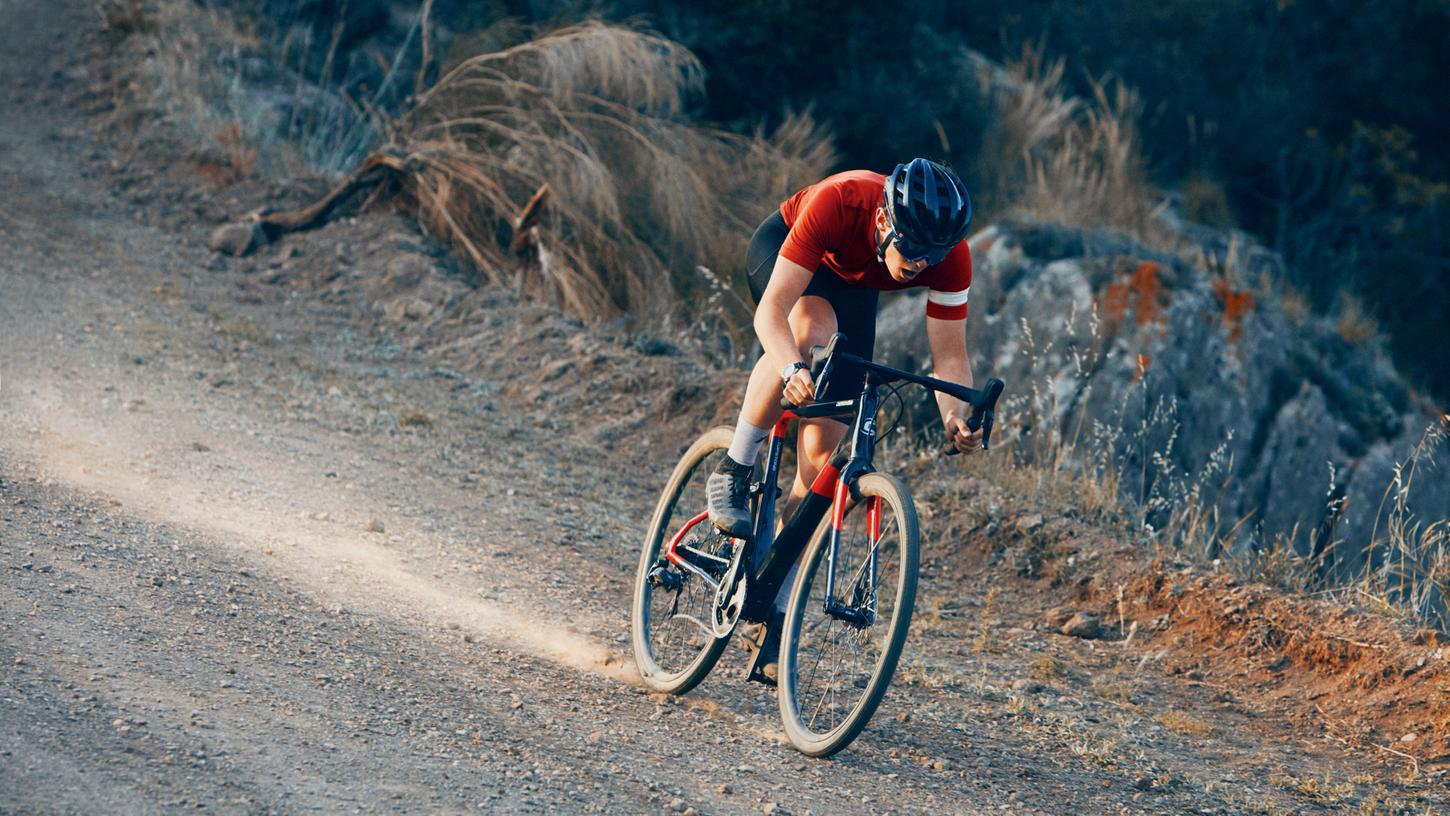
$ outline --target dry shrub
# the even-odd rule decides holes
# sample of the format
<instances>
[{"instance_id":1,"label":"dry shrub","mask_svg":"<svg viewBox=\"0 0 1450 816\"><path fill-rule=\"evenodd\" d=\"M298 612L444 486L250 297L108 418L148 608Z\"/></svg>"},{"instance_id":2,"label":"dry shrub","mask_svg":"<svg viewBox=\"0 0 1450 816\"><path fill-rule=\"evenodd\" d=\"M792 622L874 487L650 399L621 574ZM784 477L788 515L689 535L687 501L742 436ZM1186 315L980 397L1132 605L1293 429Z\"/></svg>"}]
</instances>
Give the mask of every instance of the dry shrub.
<instances>
[{"instance_id":1,"label":"dry shrub","mask_svg":"<svg viewBox=\"0 0 1450 816\"><path fill-rule=\"evenodd\" d=\"M1172 233L1156 219L1159 196L1147 181L1140 135L1136 124L1141 105L1136 92L1120 82L1109 83L1107 79L1089 79L1092 97L1086 100L1072 96L1063 84L1065 60L1047 60L1043 43L1024 45L1021 56L997 71L978 64L985 92L995 108L996 120L985 140L978 175L984 179L989 192L1012 204L1005 208L1034 219L1125 231L1151 246L1172 247Z\"/></svg>"},{"instance_id":2,"label":"dry shrub","mask_svg":"<svg viewBox=\"0 0 1450 816\"><path fill-rule=\"evenodd\" d=\"M336 176L358 162L380 141L377 120L343 95L280 65L267 87L258 87L247 71L267 54L267 46L255 33L227 13L189 0L124 0L102 8L102 41L115 49L121 73L113 83L122 115L132 115L133 138L142 138L136 126L155 112L180 140L194 146L192 151L204 177L228 184L254 172L273 178L287 178L300 172Z\"/></svg>"},{"instance_id":3,"label":"dry shrub","mask_svg":"<svg viewBox=\"0 0 1450 816\"><path fill-rule=\"evenodd\" d=\"M1336 318L1336 331L1343 340L1354 345L1361 345L1381 335L1378 324L1366 309L1363 302L1359 297L1347 292L1340 296Z\"/></svg>"},{"instance_id":4,"label":"dry shrub","mask_svg":"<svg viewBox=\"0 0 1450 816\"><path fill-rule=\"evenodd\" d=\"M582 318L607 318L627 314L660 318L691 294L707 297L711 284L696 268L735 269L754 223L792 190L823 175L835 157L829 139L805 113L791 117L773 134L744 137L692 126L679 115L689 97L703 89L703 70L695 56L676 43L639 29L589 23L551 32L524 44L467 58L450 68L408 113L389 125L391 140L409 168L400 191L430 231L451 243L489 280L550 301ZM546 183L553 193L536 232L537 263L519 264L501 250L525 201ZM684 324L696 323L700 315L687 315Z\"/></svg>"},{"instance_id":5,"label":"dry shrub","mask_svg":"<svg viewBox=\"0 0 1450 816\"><path fill-rule=\"evenodd\" d=\"M1420 470L1437 467L1436 455L1444 453L1450 434L1450 416L1442 416L1438 422L1427 427L1420 440L1405 461L1396 465L1376 512L1374 528L1368 546L1372 557L1366 560L1366 571L1354 588L1361 598L1375 599L1383 605L1450 631L1450 519L1421 518L1412 511L1410 500Z\"/></svg>"}]
</instances>

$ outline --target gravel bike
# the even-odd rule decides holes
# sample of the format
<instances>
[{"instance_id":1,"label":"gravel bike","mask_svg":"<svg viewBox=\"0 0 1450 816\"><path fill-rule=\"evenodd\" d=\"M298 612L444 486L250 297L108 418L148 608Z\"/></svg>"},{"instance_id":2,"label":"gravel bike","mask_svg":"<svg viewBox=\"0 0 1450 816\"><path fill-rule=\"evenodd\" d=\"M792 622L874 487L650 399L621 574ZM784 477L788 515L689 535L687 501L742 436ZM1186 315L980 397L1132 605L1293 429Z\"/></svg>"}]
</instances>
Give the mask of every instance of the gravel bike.
<instances>
[{"instance_id":1,"label":"gravel bike","mask_svg":"<svg viewBox=\"0 0 1450 816\"><path fill-rule=\"evenodd\" d=\"M632 644L639 671L649 688L682 695L702 681L716 664L740 621L767 623L782 585L799 559L780 638L777 696L786 732L797 749L810 756L830 756L850 744L870 720L889 685L906 638L915 598L919 558L919 522L910 494L901 480L872 468L882 390L915 383L971 403L970 429L983 429L982 448L987 449L1003 382L993 378L980 390L888 367L835 349L844 336L837 333L826 346L813 348L811 373L820 394L833 371L850 365L866 371L862 391L852 399L789 406L772 430L762 472L749 488L754 530L750 541L727 536L707 520L705 480L720 464L732 439L732 428L721 426L706 432L688 448L672 472L649 525L637 571L632 612ZM854 417L849 441L815 479L808 494L777 532L775 515L782 450L790 421L826 417ZM762 679L753 665L750 679Z\"/></svg>"}]
</instances>

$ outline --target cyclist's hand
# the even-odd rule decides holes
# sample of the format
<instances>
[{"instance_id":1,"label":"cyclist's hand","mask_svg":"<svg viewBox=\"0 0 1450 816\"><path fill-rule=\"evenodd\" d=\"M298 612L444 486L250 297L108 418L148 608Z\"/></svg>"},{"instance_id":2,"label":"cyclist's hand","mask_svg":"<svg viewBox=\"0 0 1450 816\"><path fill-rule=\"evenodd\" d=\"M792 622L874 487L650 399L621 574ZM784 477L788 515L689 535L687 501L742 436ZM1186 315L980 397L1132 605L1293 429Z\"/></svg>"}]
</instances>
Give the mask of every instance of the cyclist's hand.
<instances>
[{"instance_id":1,"label":"cyclist's hand","mask_svg":"<svg viewBox=\"0 0 1450 816\"><path fill-rule=\"evenodd\" d=\"M783 394L784 398L794 405L799 406L807 404L814 400L815 392L815 385L809 371L805 369L800 369L794 373L790 379L785 383Z\"/></svg>"},{"instance_id":2,"label":"cyclist's hand","mask_svg":"<svg viewBox=\"0 0 1450 816\"><path fill-rule=\"evenodd\" d=\"M983 432L981 428L975 431L970 430L964 418L952 412L945 420L945 428L950 444L954 444L958 452L969 454L980 450Z\"/></svg>"}]
</instances>

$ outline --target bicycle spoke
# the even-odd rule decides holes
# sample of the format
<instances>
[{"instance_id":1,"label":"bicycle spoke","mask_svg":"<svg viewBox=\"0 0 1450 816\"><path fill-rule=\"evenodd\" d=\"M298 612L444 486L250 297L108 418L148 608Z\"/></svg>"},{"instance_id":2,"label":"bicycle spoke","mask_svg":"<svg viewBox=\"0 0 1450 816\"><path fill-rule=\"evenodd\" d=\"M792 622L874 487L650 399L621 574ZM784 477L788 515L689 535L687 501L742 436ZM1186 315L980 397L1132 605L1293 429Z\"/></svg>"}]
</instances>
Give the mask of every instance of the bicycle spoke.
<instances>
[{"instance_id":1,"label":"bicycle spoke","mask_svg":"<svg viewBox=\"0 0 1450 816\"><path fill-rule=\"evenodd\" d=\"M716 593L732 559L731 542L702 517L706 505L705 482L725 458L731 430L719 427L704 435L688 451L669 481L647 538L636 590L634 629L635 657L645 681L655 688L680 694L699 682L712 667L726 644L713 627ZM674 558L665 557L668 544L675 541Z\"/></svg>"},{"instance_id":2,"label":"bicycle spoke","mask_svg":"<svg viewBox=\"0 0 1450 816\"><path fill-rule=\"evenodd\" d=\"M879 703L895 667L906 631L915 581L917 532L914 510L898 508L896 497L904 495L897 481L875 474L864 477L876 486L866 494L872 499L846 508L831 557L831 529L823 526L813 543L799 590L792 598L788 651L789 673L780 691L782 713L793 743L811 755L828 755L846 746L863 727ZM826 597L826 584L833 584L832 597ZM826 574L834 568L834 580Z\"/></svg>"}]
</instances>

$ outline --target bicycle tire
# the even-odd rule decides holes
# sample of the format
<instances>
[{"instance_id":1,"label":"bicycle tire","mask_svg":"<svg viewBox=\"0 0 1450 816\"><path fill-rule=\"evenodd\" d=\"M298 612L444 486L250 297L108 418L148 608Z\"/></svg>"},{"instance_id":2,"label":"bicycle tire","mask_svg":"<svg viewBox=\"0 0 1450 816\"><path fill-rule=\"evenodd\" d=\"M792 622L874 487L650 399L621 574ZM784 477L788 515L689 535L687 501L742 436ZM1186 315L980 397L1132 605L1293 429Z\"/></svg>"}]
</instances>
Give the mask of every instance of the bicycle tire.
<instances>
[{"instance_id":1,"label":"bicycle tire","mask_svg":"<svg viewBox=\"0 0 1450 816\"><path fill-rule=\"evenodd\" d=\"M683 523L705 509L703 498L704 482L713 468L700 467L714 454L724 455L733 437L733 428L721 426L707 431L688 448L675 467L662 493L644 540L637 572L631 618L631 635L636 664L643 681L654 690L677 695L687 693L706 677L718 661L729 641L729 635L718 637L701 632L702 645L691 659L672 656L666 661L654 636L657 626L651 603L663 588L652 585L650 576L669 537L679 530ZM707 519L701 523L709 529L703 532L722 538ZM694 580L703 590L706 586L693 576L683 573L686 581ZM683 516L676 512L682 508L682 499L691 503ZM676 590L676 606L682 590ZM688 647L674 651L688 652ZM699 491L690 490L696 484ZM692 501L698 498L698 508Z\"/></svg>"},{"instance_id":2,"label":"bicycle tire","mask_svg":"<svg viewBox=\"0 0 1450 816\"><path fill-rule=\"evenodd\" d=\"M897 573L890 602L890 619L864 624L847 622L826 613L823 591L832 524L829 517L823 520L813 537L797 575L788 604L782 636L777 695L782 719L789 739L799 751L813 757L827 757L847 747L870 721L888 688L905 643L914 606L919 566L919 521L909 492L901 481L884 473L867 473L857 483L863 498L878 498L890 509L895 536L889 534L886 521L877 522L879 537L874 545L866 535L860 545L861 558L854 558L847 538L854 522L868 518L868 501L857 502L844 515L841 547L837 554L837 598L864 588L865 558L875 548L878 570L894 556ZM834 690L817 690L814 680L831 645L831 632L846 631L846 639L868 643L875 632L884 637L881 653L863 679L858 672L835 705L826 706L827 700L837 700ZM824 728L817 727L823 708L841 711L839 722L827 717ZM875 610L885 599L871 592L869 601L860 601ZM837 680L837 662L827 683ZM896 540L894 545L885 543L888 536ZM861 696L850 700L857 688Z\"/></svg>"}]
</instances>

